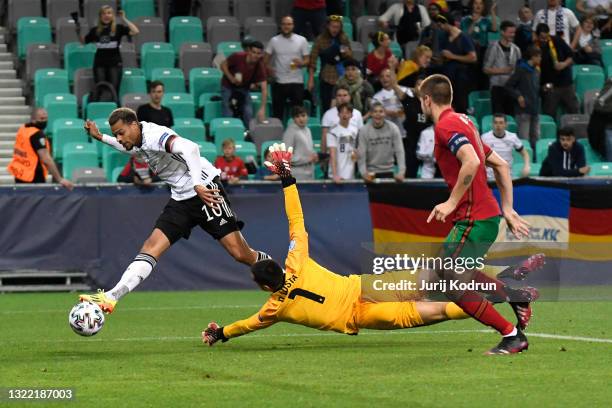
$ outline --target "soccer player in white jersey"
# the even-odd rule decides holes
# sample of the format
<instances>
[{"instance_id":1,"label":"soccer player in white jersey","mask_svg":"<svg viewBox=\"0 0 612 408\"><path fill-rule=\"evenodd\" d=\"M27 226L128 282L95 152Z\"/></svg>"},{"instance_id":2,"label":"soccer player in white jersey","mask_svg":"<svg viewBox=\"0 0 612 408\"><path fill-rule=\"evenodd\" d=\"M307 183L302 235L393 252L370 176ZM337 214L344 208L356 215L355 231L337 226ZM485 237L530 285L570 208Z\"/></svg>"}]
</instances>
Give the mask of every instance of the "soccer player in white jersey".
<instances>
[{"instance_id":1,"label":"soccer player in white jersey","mask_svg":"<svg viewBox=\"0 0 612 408\"><path fill-rule=\"evenodd\" d=\"M522 140L514 133L506 131L507 122L505 114L495 114L493 117L493 129L485 133L481 136L482 140L495 152L508 163L510 169L512 169L513 163L513 151L515 150L521 154L523 159L523 167L521 173L522 178L528 176L530 171L530 159L528 151L524 147ZM487 168L487 176L489 180L494 180L494 174L491 168Z\"/></svg>"},{"instance_id":2,"label":"soccer player in white jersey","mask_svg":"<svg viewBox=\"0 0 612 408\"><path fill-rule=\"evenodd\" d=\"M343 103L337 107L340 123L329 130L328 137L328 144L330 155L330 165L332 172L333 182L338 183L343 180L354 179L355 173L355 163L357 160L357 151L356 147L359 129L351 123L351 120L354 110L350 103Z\"/></svg>"},{"instance_id":3,"label":"soccer player in white jersey","mask_svg":"<svg viewBox=\"0 0 612 408\"><path fill-rule=\"evenodd\" d=\"M94 122L88 120L84 128L90 136L120 151L137 156L147 162L150 167L171 189L171 198L156 222L153 232L144 243L140 252L124 272L119 282L108 292L99 290L97 294L80 294L80 300L97 303L104 312L112 313L119 299L136 288L151 272L162 254L181 238L188 239L193 228L198 225L219 242L235 260L249 266L260 260L270 258L266 253L251 249L240 232L243 223L237 220L231 208L226 194L219 180L220 171L204 158L200 157L198 145L190 140L182 138L169 128L146 122L139 122L135 112L127 108L118 108L111 113L109 120L112 132L115 137L101 134Z\"/></svg>"}]
</instances>

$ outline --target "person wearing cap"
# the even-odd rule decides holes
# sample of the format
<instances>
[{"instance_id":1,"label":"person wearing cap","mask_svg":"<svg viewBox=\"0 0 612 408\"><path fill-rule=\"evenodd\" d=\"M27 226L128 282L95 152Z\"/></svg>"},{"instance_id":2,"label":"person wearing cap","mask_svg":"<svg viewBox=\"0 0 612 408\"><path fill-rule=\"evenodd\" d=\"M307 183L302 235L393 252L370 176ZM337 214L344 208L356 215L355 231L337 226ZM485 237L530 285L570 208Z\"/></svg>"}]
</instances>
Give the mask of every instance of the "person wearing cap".
<instances>
[{"instance_id":1,"label":"person wearing cap","mask_svg":"<svg viewBox=\"0 0 612 408\"><path fill-rule=\"evenodd\" d=\"M371 83L362 77L361 72L361 68L359 62L351 58L345 61L344 62L345 73L337 82L334 93L339 86L345 87L349 89L350 101L354 108L362 113L364 117L364 121L368 119L369 113L369 107L373 96L375 92Z\"/></svg>"}]
</instances>

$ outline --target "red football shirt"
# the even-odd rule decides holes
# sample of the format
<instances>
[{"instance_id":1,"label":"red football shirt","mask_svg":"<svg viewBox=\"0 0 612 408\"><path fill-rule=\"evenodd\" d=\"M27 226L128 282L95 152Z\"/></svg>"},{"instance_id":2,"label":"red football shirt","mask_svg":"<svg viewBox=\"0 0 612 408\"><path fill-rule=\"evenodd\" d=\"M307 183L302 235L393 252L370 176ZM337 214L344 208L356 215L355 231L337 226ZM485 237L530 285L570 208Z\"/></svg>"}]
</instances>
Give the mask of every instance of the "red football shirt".
<instances>
[{"instance_id":1,"label":"red football shirt","mask_svg":"<svg viewBox=\"0 0 612 408\"><path fill-rule=\"evenodd\" d=\"M244 163L241 158L235 156L230 162L223 156L218 156L213 165L222 171L221 178L222 180L226 180L231 177L237 177L239 178L248 176L248 172Z\"/></svg>"},{"instance_id":2,"label":"red football shirt","mask_svg":"<svg viewBox=\"0 0 612 408\"><path fill-rule=\"evenodd\" d=\"M451 108L441 113L439 120L434 129L435 135L435 141L434 156L442 174L451 191L457 182L458 175L461 167L461 163L456 154L460 147L466 144L472 144L480 160L480 165L473 181L469 188L461 199L453 215L453 221L470 220L480 220L500 215L500 208L487 183L486 167L485 162L487 157L492 151L490 147L482 142L477 130L467 115L456 113Z\"/></svg>"}]
</instances>

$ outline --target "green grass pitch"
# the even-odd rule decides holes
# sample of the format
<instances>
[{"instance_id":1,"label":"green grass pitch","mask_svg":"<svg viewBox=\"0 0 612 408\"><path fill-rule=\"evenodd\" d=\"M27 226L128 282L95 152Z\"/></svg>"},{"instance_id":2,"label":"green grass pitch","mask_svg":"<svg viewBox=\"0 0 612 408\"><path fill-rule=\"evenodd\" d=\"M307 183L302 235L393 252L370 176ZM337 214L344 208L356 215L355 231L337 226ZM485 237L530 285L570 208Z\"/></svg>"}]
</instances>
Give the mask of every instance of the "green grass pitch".
<instances>
[{"instance_id":1,"label":"green grass pitch","mask_svg":"<svg viewBox=\"0 0 612 408\"><path fill-rule=\"evenodd\" d=\"M67 322L68 311L76 301L76 294L0 294L0 388L74 388L76 397L75 401L59 403L49 402L43 406L106 407L205 407L209 406L264 407L286 406L291 407L367 406L454 407L504 406L525 407L574 406L609 406L612 394L612 302L538 302L528 334L532 333L529 352L513 356L483 356L483 352L498 342L498 336L471 320L449 322L423 328L390 332L364 331L356 337L330 333L282 323L262 331L210 347L201 344L200 333L210 320L226 324L254 313L265 299L265 294L253 291L185 292L137 292L124 298L99 334L91 338L81 338L71 331ZM41 404L9 403L4 400L0 404L15 407Z\"/></svg>"}]
</instances>

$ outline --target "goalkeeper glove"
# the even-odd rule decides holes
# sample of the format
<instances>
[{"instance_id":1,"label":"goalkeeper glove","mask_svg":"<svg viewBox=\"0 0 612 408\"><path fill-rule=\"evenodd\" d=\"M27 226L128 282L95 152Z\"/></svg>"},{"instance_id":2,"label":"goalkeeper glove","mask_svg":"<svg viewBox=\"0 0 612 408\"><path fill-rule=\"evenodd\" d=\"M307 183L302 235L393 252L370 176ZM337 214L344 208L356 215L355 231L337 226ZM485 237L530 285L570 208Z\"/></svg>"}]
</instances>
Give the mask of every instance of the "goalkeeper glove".
<instances>
[{"instance_id":1,"label":"goalkeeper glove","mask_svg":"<svg viewBox=\"0 0 612 408\"><path fill-rule=\"evenodd\" d=\"M270 147L270 152L272 156L272 162L266 161L263 163L271 172L280 176L283 187L287 187L290 185L295 184L295 178L292 176L290 167L293 149L292 147L286 148L285 143L277 144L276 143Z\"/></svg>"},{"instance_id":2,"label":"goalkeeper glove","mask_svg":"<svg viewBox=\"0 0 612 408\"><path fill-rule=\"evenodd\" d=\"M216 322L212 322L207 325L209 326L202 332L202 341L210 346L212 346L220 340L223 342L230 340L223 335L223 327L220 327Z\"/></svg>"}]
</instances>

